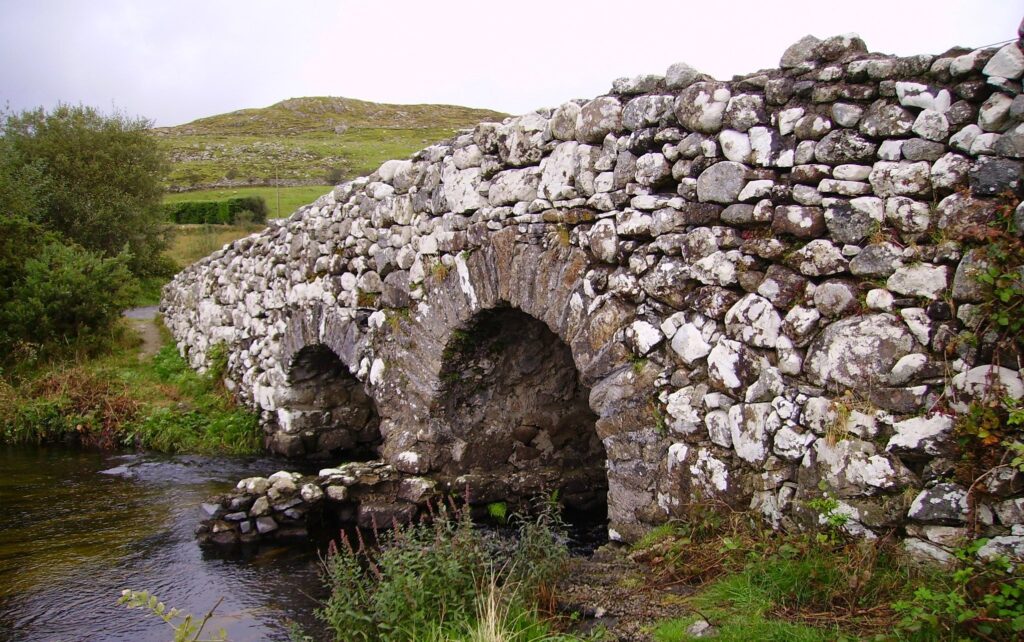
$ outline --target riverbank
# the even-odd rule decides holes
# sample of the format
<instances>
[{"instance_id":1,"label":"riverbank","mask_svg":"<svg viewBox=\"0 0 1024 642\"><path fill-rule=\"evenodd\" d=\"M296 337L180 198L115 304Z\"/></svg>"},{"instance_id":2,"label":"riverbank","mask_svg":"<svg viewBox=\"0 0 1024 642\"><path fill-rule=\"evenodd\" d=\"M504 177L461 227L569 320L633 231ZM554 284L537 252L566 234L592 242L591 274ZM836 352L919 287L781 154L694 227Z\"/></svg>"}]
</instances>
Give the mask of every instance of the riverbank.
<instances>
[{"instance_id":1,"label":"riverbank","mask_svg":"<svg viewBox=\"0 0 1024 642\"><path fill-rule=\"evenodd\" d=\"M202 376L192 371L180 356L152 308L141 318L122 319L101 346L48 362L26 363L0 380L0 443L13 444L63 443L100 448L212 454L254 454L262 450L262 437L255 414L234 404L220 383L222 370L215 366Z\"/></svg>"}]
</instances>

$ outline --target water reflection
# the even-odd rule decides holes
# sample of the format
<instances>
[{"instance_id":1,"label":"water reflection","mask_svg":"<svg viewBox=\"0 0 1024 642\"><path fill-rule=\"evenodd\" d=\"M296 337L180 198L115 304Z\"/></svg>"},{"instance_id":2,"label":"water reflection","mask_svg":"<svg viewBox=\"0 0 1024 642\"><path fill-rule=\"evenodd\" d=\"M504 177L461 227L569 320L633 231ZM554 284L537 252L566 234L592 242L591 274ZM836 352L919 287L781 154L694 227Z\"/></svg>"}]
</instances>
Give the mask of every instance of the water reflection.
<instances>
[{"instance_id":1,"label":"water reflection","mask_svg":"<svg viewBox=\"0 0 1024 642\"><path fill-rule=\"evenodd\" d=\"M33 640L161 641L169 639L169 627L158 620L114 605L122 588L148 589L170 605L202 616L220 597L224 599L210 625L227 629L232 641L288 639L281 621L289 617L308 625L316 600L324 597L317 575L317 557L313 546L255 549L234 557L215 556L198 549L192 535L203 499L230 488L238 478L295 466L268 459L137 456L116 456L48 448L0 448L0 639Z\"/></svg>"}]
</instances>

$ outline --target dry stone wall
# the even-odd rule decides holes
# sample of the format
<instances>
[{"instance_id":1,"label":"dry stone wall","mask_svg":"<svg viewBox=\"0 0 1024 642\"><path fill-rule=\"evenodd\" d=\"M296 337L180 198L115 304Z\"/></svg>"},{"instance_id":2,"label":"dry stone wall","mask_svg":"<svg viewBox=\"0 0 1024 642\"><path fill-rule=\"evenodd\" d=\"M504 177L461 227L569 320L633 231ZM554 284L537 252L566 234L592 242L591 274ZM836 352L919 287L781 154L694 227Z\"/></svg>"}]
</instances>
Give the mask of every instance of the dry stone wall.
<instances>
[{"instance_id":1,"label":"dry stone wall","mask_svg":"<svg viewBox=\"0 0 1024 642\"><path fill-rule=\"evenodd\" d=\"M975 276L987 266L984 247L970 231L1009 215L1024 230L1021 172L1024 155L1024 57L1019 40L998 48L899 58L870 52L856 35L804 39L787 49L778 68L719 82L681 63L664 74L616 80L609 94L477 127L339 187L296 213L184 270L164 291L165 320L193 366L203 367L212 345L228 345L230 386L262 415L271 448L288 455L342 455L337 445L379 443L379 455L399 472L473 485L485 495L530 490L532 462L603 457L611 537L630 540L699 500L753 509L778 528L821 519L807 500L831 496L851 531L870 538L897 528L915 550L939 557L952 537L965 534L968 509L983 529L1017 542L1024 520L1023 479L1008 469L989 477L976 503L957 476L956 416L988 389L1018 399L1023 393L1018 342L976 336L990 294ZM546 365L459 349L474 345L481 315L505 308L544 323L570 356ZM550 368L556 381L566 363L590 411L529 413L529 390L515 388L535 367ZM328 349L363 389L310 405L318 397L294 388L329 373L311 372L303 351ZM516 354L539 360L526 330L506 332ZM494 396L516 400L516 412L481 411ZM574 444L574 454L558 455L561 441ZM465 417L484 421L475 437ZM359 435L338 437L356 423Z\"/></svg>"}]
</instances>

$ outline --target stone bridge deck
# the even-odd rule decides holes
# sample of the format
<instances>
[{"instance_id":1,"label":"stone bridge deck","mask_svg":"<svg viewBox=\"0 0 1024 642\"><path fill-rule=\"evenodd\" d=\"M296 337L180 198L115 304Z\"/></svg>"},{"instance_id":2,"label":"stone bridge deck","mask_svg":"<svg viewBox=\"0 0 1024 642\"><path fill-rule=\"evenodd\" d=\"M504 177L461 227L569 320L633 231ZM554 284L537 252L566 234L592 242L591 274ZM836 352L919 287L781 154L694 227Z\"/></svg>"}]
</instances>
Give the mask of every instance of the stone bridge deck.
<instances>
[{"instance_id":1,"label":"stone bridge deck","mask_svg":"<svg viewBox=\"0 0 1024 642\"><path fill-rule=\"evenodd\" d=\"M240 398L261 411L270 449L291 456L378 455L399 471L445 481L469 475L491 494L522 495L558 487L567 502L587 510L607 510L612 538L630 539L699 502L719 502L760 512L775 527L818 521L805 500L826 494L837 499L851 531L870 537L899 527L917 549L939 556L952 535L966 534L967 479L956 479L955 416L988 390L1021 397L1019 340L972 334L985 318L988 293L975 277L988 259L969 231L1008 213L1024 228L1020 194L1024 136L1020 42L996 49L896 58L868 52L859 38L846 36L794 44L777 68L719 83L681 63L660 75L617 80L608 95L477 127L335 189L316 202L184 270L164 291L165 320L192 364L202 368L213 345L229 347L229 382ZM982 527L1000 535L1022 522L1021 476L1007 469L987 480Z\"/></svg>"}]
</instances>

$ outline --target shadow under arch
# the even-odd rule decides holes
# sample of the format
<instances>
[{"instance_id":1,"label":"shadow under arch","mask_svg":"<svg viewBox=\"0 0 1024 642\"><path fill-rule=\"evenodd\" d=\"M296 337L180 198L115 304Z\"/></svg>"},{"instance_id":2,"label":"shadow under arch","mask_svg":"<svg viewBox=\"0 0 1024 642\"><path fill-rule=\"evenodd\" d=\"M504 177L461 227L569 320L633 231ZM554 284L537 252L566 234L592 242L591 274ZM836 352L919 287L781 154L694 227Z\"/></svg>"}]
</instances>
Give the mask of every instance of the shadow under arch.
<instances>
[{"instance_id":1,"label":"shadow under arch","mask_svg":"<svg viewBox=\"0 0 1024 642\"><path fill-rule=\"evenodd\" d=\"M270 449L285 456L354 460L375 458L381 441L378 413L373 399L367 395L362 383L351 373L336 353L324 343L313 343L300 349L292 356L286 372L286 386L281 393L276 413L277 425L270 438Z\"/></svg>"},{"instance_id":2,"label":"shadow under arch","mask_svg":"<svg viewBox=\"0 0 1024 642\"><path fill-rule=\"evenodd\" d=\"M598 417L589 406L590 391L581 382L569 347L541 321L516 308L505 305L481 310L452 332L443 353L439 390L431 405L431 420L447 442L446 455L437 464L441 473L468 484L473 503L526 499L557 490L563 505L593 519L606 520L608 484L605 449L595 427Z\"/></svg>"}]
</instances>

